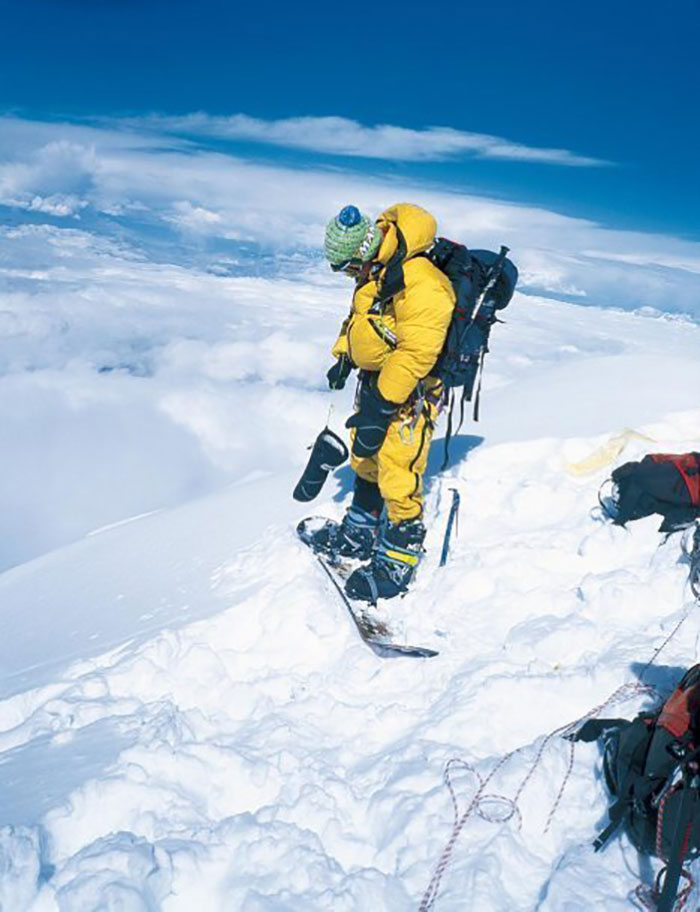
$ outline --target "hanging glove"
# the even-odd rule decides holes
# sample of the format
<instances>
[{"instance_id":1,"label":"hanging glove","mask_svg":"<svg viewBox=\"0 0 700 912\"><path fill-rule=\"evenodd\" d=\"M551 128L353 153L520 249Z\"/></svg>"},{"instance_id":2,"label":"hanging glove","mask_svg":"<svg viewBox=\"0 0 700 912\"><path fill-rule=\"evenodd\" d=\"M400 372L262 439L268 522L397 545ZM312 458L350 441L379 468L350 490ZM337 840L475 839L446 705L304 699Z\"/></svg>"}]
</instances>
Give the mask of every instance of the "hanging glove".
<instances>
[{"instance_id":1,"label":"hanging glove","mask_svg":"<svg viewBox=\"0 0 700 912\"><path fill-rule=\"evenodd\" d=\"M293 493L294 500L306 502L313 500L321 490L329 473L343 463L348 457L348 449L344 442L329 428L325 428L318 436L312 447L308 463Z\"/></svg>"},{"instance_id":2,"label":"hanging glove","mask_svg":"<svg viewBox=\"0 0 700 912\"><path fill-rule=\"evenodd\" d=\"M343 390L347 379L355 366L347 354L342 354L328 371L326 375L330 390Z\"/></svg>"},{"instance_id":3,"label":"hanging glove","mask_svg":"<svg viewBox=\"0 0 700 912\"><path fill-rule=\"evenodd\" d=\"M353 455L360 458L372 456L378 452L384 442L389 426L397 411L398 405L385 399L378 391L376 380L365 380L361 385L358 411L346 421L345 427L356 429L352 449Z\"/></svg>"}]
</instances>

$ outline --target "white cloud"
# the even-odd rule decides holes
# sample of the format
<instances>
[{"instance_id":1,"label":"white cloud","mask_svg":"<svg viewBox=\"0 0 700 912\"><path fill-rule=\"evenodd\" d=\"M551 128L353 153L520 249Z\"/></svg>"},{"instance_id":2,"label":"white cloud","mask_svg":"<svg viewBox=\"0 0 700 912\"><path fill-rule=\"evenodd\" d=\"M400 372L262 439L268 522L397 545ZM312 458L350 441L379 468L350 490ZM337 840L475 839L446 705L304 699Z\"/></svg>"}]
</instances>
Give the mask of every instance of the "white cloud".
<instances>
[{"instance_id":1,"label":"white cloud","mask_svg":"<svg viewBox=\"0 0 700 912\"><path fill-rule=\"evenodd\" d=\"M532 147L496 136L435 126L419 130L385 124L369 126L341 117L301 117L268 121L241 114L225 117L194 113L179 117L155 115L126 122L141 130L148 127L164 132L201 137L214 137L237 141L250 141L344 156L403 161L439 161L468 156L576 167L602 166L610 163L596 158L578 155L565 149Z\"/></svg>"},{"instance_id":2,"label":"white cloud","mask_svg":"<svg viewBox=\"0 0 700 912\"><path fill-rule=\"evenodd\" d=\"M12 207L24 209L31 212L40 212L59 217L64 217L77 215L79 211L88 205L87 201L73 195L59 194L53 194L49 196L30 195L17 199L10 197L0 200L5 205Z\"/></svg>"},{"instance_id":3,"label":"white cloud","mask_svg":"<svg viewBox=\"0 0 700 912\"><path fill-rule=\"evenodd\" d=\"M571 295L584 302L699 314L700 244L665 236L615 230L537 207L452 192L414 182L372 178L351 171L284 168L190 147L161 135L157 143L140 133L10 121L11 149L0 143L0 178L4 194L31 209L35 223L47 208L65 206L81 212L83 230L32 223L0 229L0 418L9 442L0 455L0 508L7 530L0 566L24 559L123 516L179 501L253 469L269 470L305 460L305 447L326 416L327 399L322 392L329 345L348 304L348 286L325 267L320 253L325 222L344 204L353 202L372 215L399 199L415 200L436 214L441 232L475 247L511 246L527 294ZM231 277L248 263L239 245L226 238L257 242L286 266L275 280L265 275L265 256L255 259L256 275ZM512 363L529 363L531 339L522 333L513 339ZM552 305L564 336L577 312ZM52 452L49 472L36 467Z\"/></svg>"},{"instance_id":4,"label":"white cloud","mask_svg":"<svg viewBox=\"0 0 700 912\"><path fill-rule=\"evenodd\" d=\"M0 203L32 211L44 212L56 216L73 216L88 204L85 198L93 186L99 161L93 148L59 138L37 147L30 147L25 156L0 163Z\"/></svg>"},{"instance_id":5,"label":"white cloud","mask_svg":"<svg viewBox=\"0 0 700 912\"><path fill-rule=\"evenodd\" d=\"M252 162L223 153L187 146L184 139L135 131L66 124L29 123L7 118L0 120L0 135L10 135L8 160L0 163L0 190L26 208L64 207L78 212L88 202L91 210L119 216L128 235L130 219L177 227L184 242L198 247L197 257L204 257L207 240L257 242L270 248L302 251L304 258L295 268L308 264L309 251L319 258L325 224L331 214L350 201L373 215L400 199L416 200L436 214L440 231L476 247L509 244L531 291L573 295L593 303L615 304L627 308L650 306L656 309L699 314L697 274L700 270L700 244L659 234L617 230L539 207L442 190L413 181L379 178L337 169L290 168ZM219 253L207 264L218 272L226 256Z\"/></svg>"},{"instance_id":6,"label":"white cloud","mask_svg":"<svg viewBox=\"0 0 700 912\"><path fill-rule=\"evenodd\" d=\"M171 214L165 217L180 229L195 233L208 233L216 231L222 220L219 214L202 206L197 206L184 199L174 202Z\"/></svg>"}]
</instances>

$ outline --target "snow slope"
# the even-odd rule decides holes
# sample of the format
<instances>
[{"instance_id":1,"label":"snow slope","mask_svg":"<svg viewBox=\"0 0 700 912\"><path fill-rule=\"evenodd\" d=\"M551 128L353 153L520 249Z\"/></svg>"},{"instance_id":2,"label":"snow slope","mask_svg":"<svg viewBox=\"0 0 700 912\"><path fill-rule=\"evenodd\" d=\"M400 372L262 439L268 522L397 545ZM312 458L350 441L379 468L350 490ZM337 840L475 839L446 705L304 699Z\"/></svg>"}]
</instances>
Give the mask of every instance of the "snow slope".
<instances>
[{"instance_id":1,"label":"snow slope","mask_svg":"<svg viewBox=\"0 0 700 912\"><path fill-rule=\"evenodd\" d=\"M518 800L519 815L497 824L474 813L459 834L434 907L443 911L627 910L629 891L651 875L623 839L596 857L589 846L607 808L595 746L581 746L551 827L543 831L569 766L569 745L545 735L591 711L625 683L643 679L665 693L697 655L697 618L691 613L647 671L644 666L691 607L677 537L661 544L653 518L625 530L604 525L591 511L606 468L582 477L566 470L628 425L656 442L630 441L624 459L655 449L683 450L700 445L700 327L688 320L578 306L519 294L495 334L487 366L481 424L468 426L452 443L453 467L440 476L441 444L431 453L427 556L412 594L395 606L394 617L408 639L441 650L434 660L380 659L360 641L330 588L292 532L305 510L289 494L314 436L326 418L330 395L323 391L324 345L345 299L343 290L311 275L280 287L274 280L248 283L251 309L239 284L236 323L250 328L250 347L226 352L218 340L156 350L170 366L148 390L133 391L148 417L164 402L216 453L230 454L218 435L241 441L239 451L206 493L171 487L176 505L118 522L0 574L0 809L0 909L33 912L232 910L251 912L417 910L452 829L452 804L442 779L446 761L458 757L485 775L511 750L485 792L513 797L545 747ZM436 566L453 486L462 493L460 527L446 568ZM311 510L339 516L349 495L350 473L342 468ZM296 294L282 331L256 302ZM474 795L474 776L456 768L454 784L461 811ZM478 806L485 816L508 817L508 803L493 799ZM350 407L351 389L336 397L335 427ZM134 374L111 373L108 381L134 390ZM611 711L632 714L647 698L639 695ZM147 417L138 424L148 445L157 437ZM227 363L246 366L242 377L226 375ZM197 395L182 379L196 374Z\"/></svg>"}]
</instances>

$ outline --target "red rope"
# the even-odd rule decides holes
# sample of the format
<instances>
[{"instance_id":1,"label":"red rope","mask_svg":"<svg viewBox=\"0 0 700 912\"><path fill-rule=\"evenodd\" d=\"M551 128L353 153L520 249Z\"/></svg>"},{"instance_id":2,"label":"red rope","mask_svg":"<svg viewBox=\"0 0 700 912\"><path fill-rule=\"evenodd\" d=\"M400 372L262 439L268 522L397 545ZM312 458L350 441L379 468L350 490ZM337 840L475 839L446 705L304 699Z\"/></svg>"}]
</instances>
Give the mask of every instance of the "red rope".
<instances>
[{"instance_id":1,"label":"red rope","mask_svg":"<svg viewBox=\"0 0 700 912\"><path fill-rule=\"evenodd\" d=\"M441 854L433 875L420 903L419 912L429 912L436 901L442 879L451 859L453 849L464 826L473 813L490 822L504 823L515 817L522 826L522 816L518 803L526 787L540 764L543 754L553 738L576 731L586 720L596 717L606 708L641 694L656 694L655 689L649 685L634 682L622 685L606 700L580 718L547 734L541 742L534 758L512 798L499 794L486 794L485 789L497 773L513 756L522 752L526 747L518 748L501 757L485 779L472 765L459 758L450 758L445 767L444 780L450 794L454 815L452 832ZM458 765L476 778L478 787L464 812L460 814L458 802L452 780L452 769ZM558 808L573 769L575 744L571 742L567 770L545 825L547 831ZM487 801L500 801L507 806L507 814L496 816L488 813L482 806Z\"/></svg>"},{"instance_id":2,"label":"red rope","mask_svg":"<svg viewBox=\"0 0 700 912\"><path fill-rule=\"evenodd\" d=\"M675 636L697 603L693 602L658 648L654 652L639 676L639 682L624 683L605 701L579 719L550 733L544 737L534 760L512 799L502 795L484 795L484 788L511 757L522 752L523 748L517 748L500 759L484 781L480 774L466 762L456 758L449 760L445 768L444 780L450 792L454 813L452 834L444 848L427 889L422 898L418 912L428 912L436 901L441 881L449 862L458 837L470 816L475 810L484 820L493 820L480 809L481 802L486 799L503 801L511 810L505 818L495 818L493 822L506 822L516 815L521 826L523 817L517 803L538 766L545 749L554 737L572 735L585 721L597 717L605 708L643 694L660 696L653 686L642 683L648 670L656 661L661 652ZM479 786L466 810L460 817L456 797L451 780L451 766L461 764L478 779ZM570 742L567 769L545 824L543 832L547 832L558 809L571 776L575 760L575 742ZM691 880L691 886L688 890L688 895L692 887L692 878L684 870L682 875Z\"/></svg>"},{"instance_id":3,"label":"red rope","mask_svg":"<svg viewBox=\"0 0 700 912\"><path fill-rule=\"evenodd\" d=\"M659 808L657 817L656 836L656 854L663 862L669 862L665 855L663 851L663 820L666 804L669 797L678 787L674 787L667 792L663 797L659 804Z\"/></svg>"},{"instance_id":4,"label":"red rope","mask_svg":"<svg viewBox=\"0 0 700 912\"><path fill-rule=\"evenodd\" d=\"M640 907L647 910L656 910L663 888L663 878L666 872L665 865L657 874L653 886L638 885L632 893L630 898L637 901ZM695 886L694 880L689 871L682 869L680 877L687 882L677 895L674 912L681 912L685 908Z\"/></svg>"},{"instance_id":5,"label":"red rope","mask_svg":"<svg viewBox=\"0 0 700 912\"><path fill-rule=\"evenodd\" d=\"M449 792L453 807L454 817L452 832L449 839L442 852L433 876L423 897L418 912L426 912L431 909L437 897L441 881L450 860L454 846L463 827L482 799L487 797L484 793L485 788L497 772L510 758L514 752L511 752L500 759L487 777L483 779L476 769L466 762L458 758L453 758L447 762L444 775L444 780ZM468 772L474 775L480 784L465 811L460 815L458 802L452 782L451 774L452 766L461 766ZM510 819L517 810L513 802L513 810L503 821ZM489 819L488 815L481 814L485 819Z\"/></svg>"}]
</instances>

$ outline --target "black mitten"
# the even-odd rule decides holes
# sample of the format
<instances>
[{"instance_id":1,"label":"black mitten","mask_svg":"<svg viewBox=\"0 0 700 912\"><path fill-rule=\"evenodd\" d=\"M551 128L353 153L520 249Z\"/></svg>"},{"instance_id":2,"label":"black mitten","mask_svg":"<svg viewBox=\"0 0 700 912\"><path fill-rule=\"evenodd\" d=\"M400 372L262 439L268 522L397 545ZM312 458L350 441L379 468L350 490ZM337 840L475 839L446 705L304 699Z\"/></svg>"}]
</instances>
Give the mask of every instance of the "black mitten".
<instances>
[{"instance_id":1,"label":"black mitten","mask_svg":"<svg viewBox=\"0 0 700 912\"><path fill-rule=\"evenodd\" d=\"M398 408L396 404L385 399L378 390L376 381L372 382L365 380L360 391L359 410L347 420L345 426L356 429L352 450L353 454L357 457L369 457L378 452L384 441L390 424L395 415Z\"/></svg>"},{"instance_id":2,"label":"black mitten","mask_svg":"<svg viewBox=\"0 0 700 912\"><path fill-rule=\"evenodd\" d=\"M331 429L326 428L318 436L312 448L310 458L302 475L294 490L293 495L295 500L305 502L313 500L319 493L330 471L341 465L348 457L348 449L344 442Z\"/></svg>"},{"instance_id":3,"label":"black mitten","mask_svg":"<svg viewBox=\"0 0 700 912\"><path fill-rule=\"evenodd\" d=\"M326 375L330 390L341 390L344 388L347 378L355 367L348 355L344 354L338 358L336 362L328 371Z\"/></svg>"}]
</instances>

